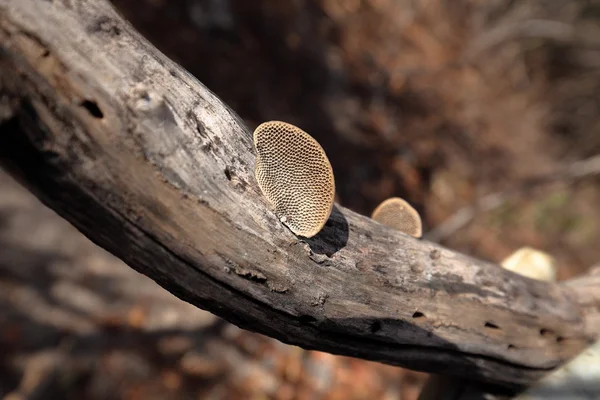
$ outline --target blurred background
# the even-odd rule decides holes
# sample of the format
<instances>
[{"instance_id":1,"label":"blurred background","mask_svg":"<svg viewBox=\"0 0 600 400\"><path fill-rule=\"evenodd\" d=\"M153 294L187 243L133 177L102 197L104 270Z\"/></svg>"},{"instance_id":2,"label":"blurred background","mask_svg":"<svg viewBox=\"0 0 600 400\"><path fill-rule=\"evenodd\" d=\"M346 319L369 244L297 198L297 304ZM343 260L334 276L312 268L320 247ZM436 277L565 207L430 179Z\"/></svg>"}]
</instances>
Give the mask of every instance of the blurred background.
<instances>
[{"instance_id":1,"label":"blurred background","mask_svg":"<svg viewBox=\"0 0 600 400\"><path fill-rule=\"evenodd\" d=\"M113 4L149 41L188 70L232 107L252 128L271 118L291 122L306 130L323 145L333 165L340 204L368 216L380 201L392 196L404 197L421 212L426 237L468 254L497 262L524 245L548 252L557 260L558 279L567 279L600 262L600 0L113 0ZM0 170L0 396L13 399L415 399L427 375L369 362L305 351L238 328L180 301L94 245Z\"/></svg>"}]
</instances>

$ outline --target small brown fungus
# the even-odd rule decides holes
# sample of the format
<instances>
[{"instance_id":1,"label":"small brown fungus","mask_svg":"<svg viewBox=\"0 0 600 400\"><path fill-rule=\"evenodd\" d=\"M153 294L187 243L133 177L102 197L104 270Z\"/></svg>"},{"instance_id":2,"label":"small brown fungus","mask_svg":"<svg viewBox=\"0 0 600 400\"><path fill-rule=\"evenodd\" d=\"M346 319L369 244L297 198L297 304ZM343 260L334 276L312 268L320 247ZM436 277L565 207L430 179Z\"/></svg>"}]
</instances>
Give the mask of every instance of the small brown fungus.
<instances>
[{"instance_id":1,"label":"small brown fungus","mask_svg":"<svg viewBox=\"0 0 600 400\"><path fill-rule=\"evenodd\" d=\"M253 138L257 156L255 170L255 175L262 193L274 207L276 215L294 234L308 238L314 236L322 229L329 217L334 203L335 185L332 167L324 151L317 141L307 133L293 125L278 121L270 121L259 125L254 132Z\"/></svg>"},{"instance_id":2,"label":"small brown fungus","mask_svg":"<svg viewBox=\"0 0 600 400\"><path fill-rule=\"evenodd\" d=\"M394 228L412 236L419 238L422 234L422 222L419 213L408 203L403 199L395 197L396 198L390 198L382 202L373 212L371 218L384 225Z\"/></svg>"}]
</instances>

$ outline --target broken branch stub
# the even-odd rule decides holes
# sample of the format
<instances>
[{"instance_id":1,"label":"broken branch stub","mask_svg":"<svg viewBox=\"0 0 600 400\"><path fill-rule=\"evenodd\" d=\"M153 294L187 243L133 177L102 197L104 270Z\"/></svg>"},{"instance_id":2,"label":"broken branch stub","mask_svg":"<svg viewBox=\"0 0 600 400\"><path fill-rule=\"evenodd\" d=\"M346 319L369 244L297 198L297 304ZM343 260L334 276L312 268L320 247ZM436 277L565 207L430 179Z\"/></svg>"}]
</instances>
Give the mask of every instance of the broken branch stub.
<instances>
[{"instance_id":1,"label":"broken branch stub","mask_svg":"<svg viewBox=\"0 0 600 400\"><path fill-rule=\"evenodd\" d=\"M334 203L335 185L332 167L324 151L317 141L304 131L288 123L277 121L270 121L259 125L254 132L254 144L257 155L255 170L255 176L262 192L275 209L275 212L282 222L296 235L309 238L315 235L322 229L329 217Z\"/></svg>"}]
</instances>

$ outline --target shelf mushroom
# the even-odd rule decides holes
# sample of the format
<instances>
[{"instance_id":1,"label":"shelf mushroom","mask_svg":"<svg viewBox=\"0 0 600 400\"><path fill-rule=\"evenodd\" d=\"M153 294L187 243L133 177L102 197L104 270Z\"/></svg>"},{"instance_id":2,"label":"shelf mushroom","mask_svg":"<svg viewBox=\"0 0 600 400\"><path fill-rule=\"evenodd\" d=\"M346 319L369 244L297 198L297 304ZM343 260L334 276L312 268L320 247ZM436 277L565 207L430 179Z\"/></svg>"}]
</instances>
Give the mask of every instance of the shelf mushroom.
<instances>
[{"instance_id":1,"label":"shelf mushroom","mask_svg":"<svg viewBox=\"0 0 600 400\"><path fill-rule=\"evenodd\" d=\"M419 213L407 202L401 198L395 197L383 201L372 213L372 219L384 225L388 226L415 237L419 238L422 234L422 222Z\"/></svg>"},{"instance_id":2,"label":"shelf mushroom","mask_svg":"<svg viewBox=\"0 0 600 400\"><path fill-rule=\"evenodd\" d=\"M309 238L315 235L322 229L329 217L334 203L335 185L332 167L323 149L316 140L307 133L293 125L278 121L271 121L260 124L254 132L253 137L256 156L255 177L263 194L272 205L281 221L296 235Z\"/></svg>"}]
</instances>

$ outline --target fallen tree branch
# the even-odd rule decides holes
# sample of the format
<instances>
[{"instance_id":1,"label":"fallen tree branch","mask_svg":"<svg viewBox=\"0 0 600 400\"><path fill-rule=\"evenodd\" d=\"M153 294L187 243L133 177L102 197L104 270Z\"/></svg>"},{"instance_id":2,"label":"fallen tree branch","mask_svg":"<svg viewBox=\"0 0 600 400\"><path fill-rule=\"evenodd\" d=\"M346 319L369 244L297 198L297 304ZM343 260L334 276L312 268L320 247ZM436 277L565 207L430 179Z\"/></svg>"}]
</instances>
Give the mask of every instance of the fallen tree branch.
<instances>
[{"instance_id":1,"label":"fallen tree branch","mask_svg":"<svg viewBox=\"0 0 600 400\"><path fill-rule=\"evenodd\" d=\"M232 111L199 82L149 44L103 0L1 0L0 5L0 118L0 161L9 172L88 237L177 296L243 327L299 346L480 381L512 390L528 385L577 354L597 337L600 294L597 285L559 285L529 280L493 265L449 250L435 244L410 238L336 205L324 230L311 240L300 240L281 224L262 197L253 177L254 158L249 131Z\"/></svg>"}]
</instances>

